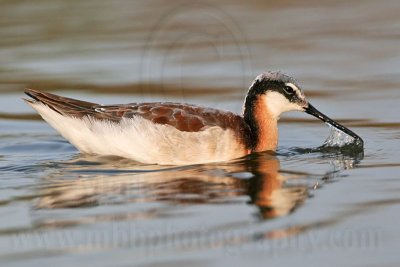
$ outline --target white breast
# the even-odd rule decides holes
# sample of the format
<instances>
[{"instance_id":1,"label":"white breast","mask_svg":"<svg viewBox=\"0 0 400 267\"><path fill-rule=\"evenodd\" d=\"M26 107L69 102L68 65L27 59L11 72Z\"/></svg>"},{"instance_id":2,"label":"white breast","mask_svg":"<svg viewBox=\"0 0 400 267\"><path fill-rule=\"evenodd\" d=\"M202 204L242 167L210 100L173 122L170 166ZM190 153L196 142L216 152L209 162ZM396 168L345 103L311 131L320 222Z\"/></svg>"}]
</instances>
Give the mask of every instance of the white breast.
<instances>
[{"instance_id":1,"label":"white breast","mask_svg":"<svg viewBox=\"0 0 400 267\"><path fill-rule=\"evenodd\" d=\"M32 103L32 107L37 110L40 115L65 138L78 149L84 153L103 155L114 155L132 159L144 163L168 165L180 165L224 161L240 157L245 155L245 148L237 139L232 130L213 126L199 132L182 132L171 126L167 125L156 124L140 117L128 118L124 118L118 123L93 119L88 117L81 119L64 116L54 111L45 105L38 103Z\"/></svg>"}]
</instances>

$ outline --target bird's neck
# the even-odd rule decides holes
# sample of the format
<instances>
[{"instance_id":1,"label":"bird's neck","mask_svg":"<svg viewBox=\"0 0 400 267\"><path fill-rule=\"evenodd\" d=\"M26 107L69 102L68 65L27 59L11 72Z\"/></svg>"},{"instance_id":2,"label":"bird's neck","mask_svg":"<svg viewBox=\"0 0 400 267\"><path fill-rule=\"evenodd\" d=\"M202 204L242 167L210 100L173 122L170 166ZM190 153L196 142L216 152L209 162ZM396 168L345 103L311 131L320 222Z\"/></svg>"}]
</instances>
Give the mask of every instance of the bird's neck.
<instances>
[{"instance_id":1,"label":"bird's neck","mask_svg":"<svg viewBox=\"0 0 400 267\"><path fill-rule=\"evenodd\" d=\"M277 147L278 143L278 132L277 119L268 108L267 104L266 106L265 96L261 95L249 97L246 98L243 117L245 121L249 126L251 131L251 138L250 142L252 152L258 152L270 150L275 151Z\"/></svg>"}]
</instances>

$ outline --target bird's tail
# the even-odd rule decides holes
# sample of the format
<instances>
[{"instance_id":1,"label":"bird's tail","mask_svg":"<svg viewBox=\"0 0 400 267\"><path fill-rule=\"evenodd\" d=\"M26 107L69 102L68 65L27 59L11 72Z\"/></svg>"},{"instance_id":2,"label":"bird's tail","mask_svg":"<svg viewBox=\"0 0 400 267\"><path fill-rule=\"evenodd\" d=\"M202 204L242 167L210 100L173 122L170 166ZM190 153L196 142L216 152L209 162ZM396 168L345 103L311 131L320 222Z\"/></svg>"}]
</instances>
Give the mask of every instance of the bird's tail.
<instances>
[{"instance_id":1,"label":"bird's tail","mask_svg":"<svg viewBox=\"0 0 400 267\"><path fill-rule=\"evenodd\" d=\"M32 89L26 89L24 93L32 99L24 99L27 103L33 106L39 103L43 104L47 106L51 109L62 115L72 116L80 118L90 113L95 112L95 108L98 104L60 96L53 94L40 91Z\"/></svg>"}]
</instances>

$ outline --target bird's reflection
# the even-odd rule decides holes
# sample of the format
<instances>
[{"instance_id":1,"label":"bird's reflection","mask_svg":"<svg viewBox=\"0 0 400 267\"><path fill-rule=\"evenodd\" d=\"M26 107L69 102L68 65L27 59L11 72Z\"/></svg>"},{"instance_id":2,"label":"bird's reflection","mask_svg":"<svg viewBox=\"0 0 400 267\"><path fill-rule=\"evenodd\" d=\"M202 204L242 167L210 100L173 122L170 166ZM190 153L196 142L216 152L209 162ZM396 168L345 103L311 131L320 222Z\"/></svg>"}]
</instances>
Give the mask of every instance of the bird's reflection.
<instances>
[{"instance_id":1,"label":"bird's reflection","mask_svg":"<svg viewBox=\"0 0 400 267\"><path fill-rule=\"evenodd\" d=\"M284 172L280 171L280 162L277 157L266 153L259 153L229 163L213 164L168 168L149 166L139 166L141 170L131 168L132 162L121 159L78 158L69 162L61 163L62 172L50 175L39 189L39 197L36 207L40 209L51 209L140 202L163 202L182 205L195 204L228 204L237 200L237 196L248 196L248 204L256 206L260 216L265 219L284 216L292 212L306 200L310 186L307 181L308 173Z\"/></svg>"},{"instance_id":2,"label":"bird's reflection","mask_svg":"<svg viewBox=\"0 0 400 267\"><path fill-rule=\"evenodd\" d=\"M257 155L253 161L249 161L247 166L249 170L254 176L246 182L246 193L250 196L251 202L259 208L260 214L263 218L269 218L278 217L286 215L292 211L306 199L308 195L308 185L305 183L298 183L292 186L287 186L286 181L290 179L295 179L304 176L304 174L294 173L292 175L280 173L280 161L275 157L269 156L265 155Z\"/></svg>"}]
</instances>

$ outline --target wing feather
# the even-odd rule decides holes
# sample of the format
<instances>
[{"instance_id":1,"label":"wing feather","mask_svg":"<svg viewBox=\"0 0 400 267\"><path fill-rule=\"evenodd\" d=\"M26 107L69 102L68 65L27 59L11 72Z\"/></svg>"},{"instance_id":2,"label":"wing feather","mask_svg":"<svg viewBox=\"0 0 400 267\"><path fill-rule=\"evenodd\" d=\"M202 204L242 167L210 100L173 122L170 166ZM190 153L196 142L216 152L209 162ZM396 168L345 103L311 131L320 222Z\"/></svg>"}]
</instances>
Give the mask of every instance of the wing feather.
<instances>
[{"instance_id":1,"label":"wing feather","mask_svg":"<svg viewBox=\"0 0 400 267\"><path fill-rule=\"evenodd\" d=\"M248 137L250 131L248 126L245 122L242 117L234 113L210 108L206 108L194 105L167 102L145 103L136 103L117 105L101 105L94 103L63 97L53 94L32 89L28 89L24 92L34 100L42 103L59 113L67 116L81 118L87 116L100 120L108 120L117 122L124 118L132 118L136 115L158 124L166 124L172 126L181 131L192 132L200 131L213 126L217 126L225 129L229 128L242 137Z\"/></svg>"}]
</instances>

